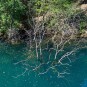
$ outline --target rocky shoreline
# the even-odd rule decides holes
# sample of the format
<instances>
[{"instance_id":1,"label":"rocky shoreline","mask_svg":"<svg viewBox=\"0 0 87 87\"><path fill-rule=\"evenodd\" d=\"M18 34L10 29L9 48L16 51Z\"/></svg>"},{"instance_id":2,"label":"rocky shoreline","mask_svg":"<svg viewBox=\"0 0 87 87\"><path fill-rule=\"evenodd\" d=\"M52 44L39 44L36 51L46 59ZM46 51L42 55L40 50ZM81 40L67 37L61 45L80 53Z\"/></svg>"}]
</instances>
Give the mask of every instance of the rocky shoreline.
<instances>
[{"instance_id":1,"label":"rocky shoreline","mask_svg":"<svg viewBox=\"0 0 87 87\"><path fill-rule=\"evenodd\" d=\"M26 33L24 34L20 33L20 31L18 30L14 30L16 29L7 31L7 33L0 33L0 39L1 41L5 41L12 44L19 44L23 42L27 42L25 41L30 39L29 38L27 34ZM80 38L87 38L87 30L84 30L84 32L78 32L77 34L73 35L73 39ZM52 31L48 31L45 36L47 38L48 38L52 37L53 31L51 32ZM64 37L67 38L67 37L68 36ZM22 30L21 32L23 32ZM49 34L49 32L50 32L50 33ZM59 35L59 37L60 37L60 36ZM57 39L58 39L58 38L57 37Z\"/></svg>"}]
</instances>

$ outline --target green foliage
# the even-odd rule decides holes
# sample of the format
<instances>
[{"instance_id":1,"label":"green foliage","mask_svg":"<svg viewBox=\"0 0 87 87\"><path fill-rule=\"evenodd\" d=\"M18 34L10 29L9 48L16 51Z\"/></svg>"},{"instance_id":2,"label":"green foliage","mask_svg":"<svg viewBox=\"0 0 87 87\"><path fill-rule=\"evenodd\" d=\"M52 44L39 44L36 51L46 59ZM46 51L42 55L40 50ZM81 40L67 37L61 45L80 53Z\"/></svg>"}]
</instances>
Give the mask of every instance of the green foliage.
<instances>
[{"instance_id":1,"label":"green foliage","mask_svg":"<svg viewBox=\"0 0 87 87\"><path fill-rule=\"evenodd\" d=\"M36 12L40 14L41 13L43 13L49 10L50 11L55 12L53 13L58 13L58 11L65 10L71 7L72 4L74 0L45 0L47 1L43 0L44 1L40 0L36 0L35 4L34 8L35 7Z\"/></svg>"},{"instance_id":2,"label":"green foliage","mask_svg":"<svg viewBox=\"0 0 87 87\"><path fill-rule=\"evenodd\" d=\"M85 29L86 25L87 27L87 22L83 21L85 22L81 22L80 25L80 30Z\"/></svg>"},{"instance_id":3,"label":"green foliage","mask_svg":"<svg viewBox=\"0 0 87 87\"><path fill-rule=\"evenodd\" d=\"M64 12L69 16L74 13L74 10L72 10L73 4L74 4L76 0L1 0L0 3L0 31L6 30L12 27L18 28L20 25L20 24L25 22L25 20L27 24L28 20L29 20L30 23L32 20L31 16L36 17L36 16L40 16L48 12L56 14ZM50 27L55 25L57 18L56 20L54 16L53 18L50 18L52 19L48 21L47 25ZM82 22L81 25L82 26L83 26ZM24 15L24 19L23 17Z\"/></svg>"},{"instance_id":4,"label":"green foliage","mask_svg":"<svg viewBox=\"0 0 87 87\"><path fill-rule=\"evenodd\" d=\"M24 13L22 12L26 11L24 10L25 8L23 4L21 4L23 3L19 1L21 0L9 0L11 1L7 0L2 0L4 1L0 1L0 31L6 30L10 28L12 24L13 25L15 26L13 27L18 27L20 20L20 15Z\"/></svg>"}]
</instances>

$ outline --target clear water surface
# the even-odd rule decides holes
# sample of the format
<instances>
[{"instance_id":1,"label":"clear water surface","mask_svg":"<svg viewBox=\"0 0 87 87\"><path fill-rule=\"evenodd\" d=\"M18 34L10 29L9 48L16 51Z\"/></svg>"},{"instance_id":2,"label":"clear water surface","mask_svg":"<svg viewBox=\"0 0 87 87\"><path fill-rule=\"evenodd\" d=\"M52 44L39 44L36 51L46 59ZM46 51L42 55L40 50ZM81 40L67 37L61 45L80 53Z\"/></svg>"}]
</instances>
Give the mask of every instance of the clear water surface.
<instances>
[{"instance_id":1,"label":"clear water surface","mask_svg":"<svg viewBox=\"0 0 87 87\"><path fill-rule=\"evenodd\" d=\"M14 76L16 76L22 73L23 71L24 73L24 69L21 64L15 65L13 64L16 62L26 58L26 54L25 56L27 49L26 51L26 46L25 44L19 45L12 45L14 46L4 43L0 43L0 87L87 87L87 49L84 49L78 52L75 57L77 57L77 61L76 59L75 61L71 63L71 65L68 69L70 74L64 75L66 76L62 78L58 78L53 72L51 74L50 72L46 74L42 75L38 75L36 74L38 73L34 72L29 73L27 72L21 76L17 77L19 78L14 78Z\"/></svg>"}]
</instances>

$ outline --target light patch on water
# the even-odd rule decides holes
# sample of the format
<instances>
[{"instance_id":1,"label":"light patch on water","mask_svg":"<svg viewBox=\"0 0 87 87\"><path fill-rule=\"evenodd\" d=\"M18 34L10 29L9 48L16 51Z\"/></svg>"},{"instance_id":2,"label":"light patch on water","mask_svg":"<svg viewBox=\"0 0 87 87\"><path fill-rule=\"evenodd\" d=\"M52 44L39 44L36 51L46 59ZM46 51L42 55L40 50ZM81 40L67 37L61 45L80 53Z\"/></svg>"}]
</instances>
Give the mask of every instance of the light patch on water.
<instances>
[{"instance_id":1,"label":"light patch on water","mask_svg":"<svg viewBox=\"0 0 87 87\"><path fill-rule=\"evenodd\" d=\"M87 79L85 79L83 83L82 82L81 87L87 87Z\"/></svg>"}]
</instances>

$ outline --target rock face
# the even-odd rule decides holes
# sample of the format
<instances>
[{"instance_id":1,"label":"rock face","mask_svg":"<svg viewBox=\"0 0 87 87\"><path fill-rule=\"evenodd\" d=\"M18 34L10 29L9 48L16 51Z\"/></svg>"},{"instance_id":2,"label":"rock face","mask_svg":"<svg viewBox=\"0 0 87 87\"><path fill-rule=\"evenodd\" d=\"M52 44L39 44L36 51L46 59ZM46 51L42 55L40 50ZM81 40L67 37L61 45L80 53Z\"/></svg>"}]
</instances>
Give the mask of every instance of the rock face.
<instances>
[{"instance_id":1,"label":"rock face","mask_svg":"<svg viewBox=\"0 0 87 87\"><path fill-rule=\"evenodd\" d=\"M87 4L82 4L81 6L81 10L86 11L87 9Z\"/></svg>"},{"instance_id":2,"label":"rock face","mask_svg":"<svg viewBox=\"0 0 87 87\"><path fill-rule=\"evenodd\" d=\"M18 30L16 29L9 29L7 32L7 37L9 42L13 44L17 44L19 42L20 38L18 32Z\"/></svg>"},{"instance_id":3,"label":"rock face","mask_svg":"<svg viewBox=\"0 0 87 87\"><path fill-rule=\"evenodd\" d=\"M47 12L45 15L36 17L34 19L36 23L39 23L45 21L46 22L47 21L54 16L54 14L50 12Z\"/></svg>"},{"instance_id":4,"label":"rock face","mask_svg":"<svg viewBox=\"0 0 87 87\"><path fill-rule=\"evenodd\" d=\"M87 31L86 29L82 35L81 33L81 37L86 38L87 38Z\"/></svg>"}]
</instances>

